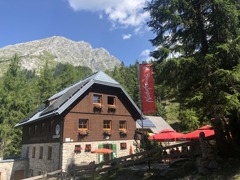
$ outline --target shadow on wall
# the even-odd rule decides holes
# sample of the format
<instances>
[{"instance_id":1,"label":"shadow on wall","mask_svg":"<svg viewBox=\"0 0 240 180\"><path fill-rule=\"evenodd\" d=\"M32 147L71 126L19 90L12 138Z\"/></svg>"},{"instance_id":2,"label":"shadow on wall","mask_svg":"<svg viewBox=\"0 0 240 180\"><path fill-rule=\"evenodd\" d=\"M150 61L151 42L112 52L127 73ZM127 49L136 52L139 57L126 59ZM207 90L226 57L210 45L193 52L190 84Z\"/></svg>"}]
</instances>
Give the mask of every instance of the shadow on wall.
<instances>
[{"instance_id":1,"label":"shadow on wall","mask_svg":"<svg viewBox=\"0 0 240 180\"><path fill-rule=\"evenodd\" d=\"M74 175L75 163L74 153L72 153L72 156L69 160L68 158L67 168L66 166L67 173L71 176L73 176Z\"/></svg>"}]
</instances>

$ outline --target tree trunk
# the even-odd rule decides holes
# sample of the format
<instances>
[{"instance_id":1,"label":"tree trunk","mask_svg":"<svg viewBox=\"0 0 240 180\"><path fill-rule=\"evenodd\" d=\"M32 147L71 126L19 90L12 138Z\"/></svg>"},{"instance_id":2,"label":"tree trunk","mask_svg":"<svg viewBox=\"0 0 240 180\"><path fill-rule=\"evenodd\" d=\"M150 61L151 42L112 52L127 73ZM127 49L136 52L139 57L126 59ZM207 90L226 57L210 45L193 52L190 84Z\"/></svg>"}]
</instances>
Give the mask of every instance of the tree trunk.
<instances>
[{"instance_id":1,"label":"tree trunk","mask_svg":"<svg viewBox=\"0 0 240 180\"><path fill-rule=\"evenodd\" d=\"M219 152L220 155L224 156L228 156L232 154L234 149L232 144L231 139L229 142L229 136L230 138L229 132L224 131L222 124L223 123L221 119L217 119L217 118L213 121L213 125L215 133L216 142Z\"/></svg>"}]
</instances>

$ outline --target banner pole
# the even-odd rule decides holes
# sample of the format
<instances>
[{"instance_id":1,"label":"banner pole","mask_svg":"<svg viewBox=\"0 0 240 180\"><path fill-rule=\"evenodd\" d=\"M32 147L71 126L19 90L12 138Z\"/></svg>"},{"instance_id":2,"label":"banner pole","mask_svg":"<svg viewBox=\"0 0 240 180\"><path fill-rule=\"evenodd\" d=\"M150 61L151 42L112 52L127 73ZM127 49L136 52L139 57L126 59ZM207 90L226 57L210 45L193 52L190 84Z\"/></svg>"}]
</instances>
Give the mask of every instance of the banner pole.
<instances>
[{"instance_id":1,"label":"banner pole","mask_svg":"<svg viewBox=\"0 0 240 180\"><path fill-rule=\"evenodd\" d=\"M143 118L142 103L142 98L141 89L140 74L140 66L139 62L137 66L138 78L138 83L139 97L139 102L141 113L141 118L140 116L141 120L141 125L142 129L141 127L142 132L141 136L142 144L142 148L144 148L144 135L143 122Z\"/></svg>"}]
</instances>

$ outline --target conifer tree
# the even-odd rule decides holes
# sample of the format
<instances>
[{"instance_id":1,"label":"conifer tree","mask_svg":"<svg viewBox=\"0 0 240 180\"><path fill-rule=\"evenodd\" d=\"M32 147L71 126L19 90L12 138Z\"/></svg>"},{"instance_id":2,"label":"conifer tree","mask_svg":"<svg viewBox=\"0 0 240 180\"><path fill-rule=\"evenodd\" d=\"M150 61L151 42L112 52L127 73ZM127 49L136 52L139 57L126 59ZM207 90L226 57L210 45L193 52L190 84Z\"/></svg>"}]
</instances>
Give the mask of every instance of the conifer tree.
<instances>
[{"instance_id":1,"label":"conifer tree","mask_svg":"<svg viewBox=\"0 0 240 180\"><path fill-rule=\"evenodd\" d=\"M146 10L150 12L151 19L148 24L156 34L155 38L151 40L152 44L159 48L151 54L161 63L156 65L159 72L156 72L157 82L174 89L175 95L180 103L181 116L182 120L187 120L189 125L193 127L205 122L214 124L218 146L223 151L231 150L226 143L225 134L228 130L224 127L230 127L231 131L234 123L240 129L238 121L239 116L237 113L240 107L239 85L240 83L239 79L236 75L236 70L240 62L239 37L240 39L239 9L240 1L224 0L201 0L178 0L174 1L168 0L153 0L147 5ZM234 133L235 138L239 139L239 133ZM239 141L234 141L240 145Z\"/></svg>"},{"instance_id":2,"label":"conifer tree","mask_svg":"<svg viewBox=\"0 0 240 180\"><path fill-rule=\"evenodd\" d=\"M48 64L48 62L47 60L44 66L42 70L41 68L40 77L39 77L37 82L38 92L38 99L39 105L46 101L49 97L55 93L56 89L56 81L54 79L53 73L53 69L50 68Z\"/></svg>"},{"instance_id":3,"label":"conifer tree","mask_svg":"<svg viewBox=\"0 0 240 180\"><path fill-rule=\"evenodd\" d=\"M29 113L31 104L31 100L27 97L29 97L27 86L28 87L26 80L20 68L19 58L16 54L11 60L10 66L3 78L2 85L0 91L0 116L1 122L0 126L1 134L1 156L6 157L11 156L15 156L20 154L21 144L21 129L13 127L20 121Z\"/></svg>"}]
</instances>

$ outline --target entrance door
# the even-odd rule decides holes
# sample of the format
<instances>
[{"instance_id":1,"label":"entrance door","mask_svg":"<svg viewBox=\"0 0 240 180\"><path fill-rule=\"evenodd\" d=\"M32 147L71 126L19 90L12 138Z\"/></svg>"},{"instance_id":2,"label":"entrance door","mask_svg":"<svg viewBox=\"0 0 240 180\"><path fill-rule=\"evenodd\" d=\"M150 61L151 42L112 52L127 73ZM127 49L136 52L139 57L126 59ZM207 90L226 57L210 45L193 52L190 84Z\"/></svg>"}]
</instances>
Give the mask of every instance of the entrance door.
<instances>
[{"instance_id":1,"label":"entrance door","mask_svg":"<svg viewBox=\"0 0 240 180\"><path fill-rule=\"evenodd\" d=\"M104 162L108 161L112 159L112 153L108 154L104 154ZM108 149L112 149L112 144L104 144L103 147Z\"/></svg>"}]
</instances>

